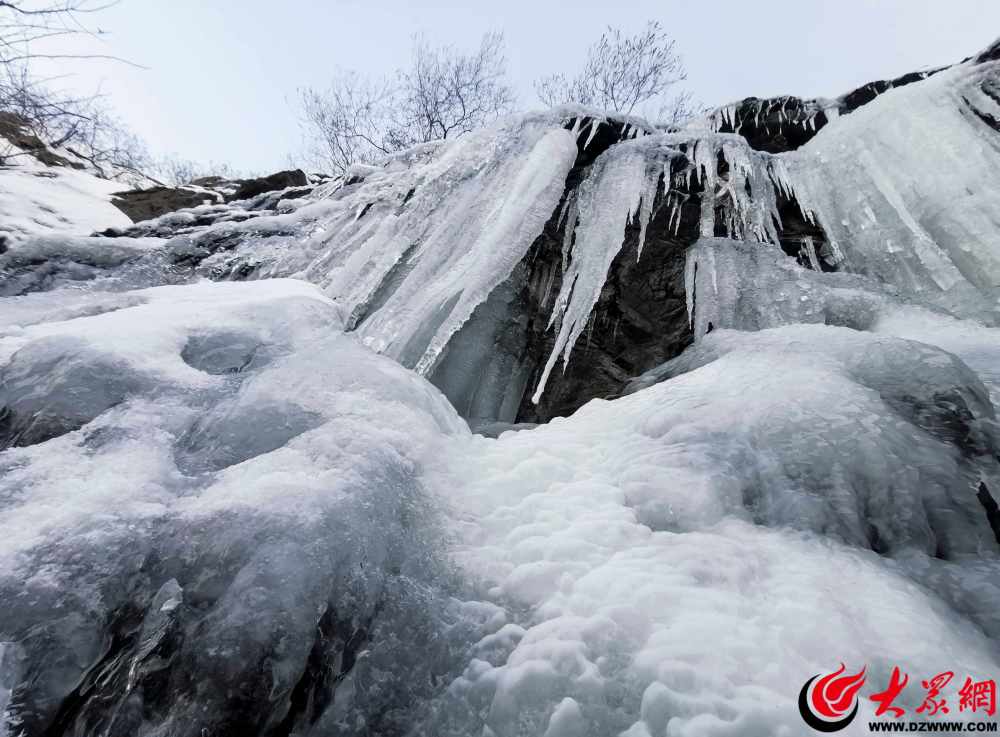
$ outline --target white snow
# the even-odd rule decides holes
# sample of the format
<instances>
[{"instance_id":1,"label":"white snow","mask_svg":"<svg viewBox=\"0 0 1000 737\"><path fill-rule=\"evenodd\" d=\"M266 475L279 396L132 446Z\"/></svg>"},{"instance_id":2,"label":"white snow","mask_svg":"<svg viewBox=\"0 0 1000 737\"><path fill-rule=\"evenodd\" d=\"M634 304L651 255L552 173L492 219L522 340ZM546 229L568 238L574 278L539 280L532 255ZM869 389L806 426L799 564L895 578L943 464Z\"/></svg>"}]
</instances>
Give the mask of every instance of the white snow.
<instances>
[{"instance_id":1,"label":"white snow","mask_svg":"<svg viewBox=\"0 0 1000 737\"><path fill-rule=\"evenodd\" d=\"M31 235L56 231L84 235L109 228L128 227L132 221L110 202L111 193L123 190L123 183L99 178L87 172L65 167L45 166L31 159L25 159L24 163L0 168L0 234L15 242Z\"/></svg>"},{"instance_id":2,"label":"white snow","mask_svg":"<svg viewBox=\"0 0 1000 737\"><path fill-rule=\"evenodd\" d=\"M54 423L64 407L93 410L55 438L1 455L0 585L23 596L3 598L5 636L28 623L57 595L65 612L86 618L60 628L52 647L88 650L100 633L86 623L120 605L136 554L183 558L227 578L228 591L211 601L210 625L188 633L193 650L223 638L200 665L209 682L272 667L275 693L285 693L328 596L360 618L381 600L383 628L350 678L387 683L369 698L407 693L401 658L416 657L455 674L438 692L417 690L409 726L436 735L525 735L795 735L802 730L794 699L802 681L845 660L884 680L895 663L916 675L951 669L984 678L997 668L987 638L1000 633L990 589L997 586L996 545L973 490L980 477L1000 485L996 459L956 452L950 414L960 399L968 410L967 442L987 443L996 421L984 389L970 370L947 353L918 343L825 325L800 325L748 333L719 328L670 366L670 379L613 402L595 400L567 419L490 439L472 435L442 396L420 377L341 333L342 311L310 284L281 279L239 284L196 284L107 295L118 309L76 316L55 304L50 323L37 309L0 339L6 406ZM452 654L440 662L407 639L427 599L380 598L399 563L418 586L440 573L443 559L465 580L464 603L430 592L430 605L450 622L427 642L451 642ZM205 596L187 574L184 585L152 579L164 603ZM859 734L873 707L865 701L847 734ZM36 670L42 689L58 689L42 659ZM922 406L925 397L946 397L940 406ZM209 686L203 704L224 698Z\"/></svg>"},{"instance_id":3,"label":"white snow","mask_svg":"<svg viewBox=\"0 0 1000 737\"><path fill-rule=\"evenodd\" d=\"M890 338L816 324L747 333L719 330L705 337L678 377L614 402L595 400L567 419L493 440L474 437L440 482L455 517L456 557L482 584L488 599L525 613L500 659L472 665L452 689L489 705L487 725L495 735L534 734L574 710L563 701L572 698L590 725L578 734L681 735L796 735L804 729L794 703L800 683L840 661L868 666L873 679L886 679L894 663L912 672L990 672L997 667L983 633L945 608L939 597L962 599L997 582L996 545L974 493L980 472L998 479L995 459L982 468L956 457L943 429L904 409L907 395L923 397L955 389L988 431L994 413L974 374L942 351ZM991 566L952 593L928 580L943 548L948 558L986 558ZM905 551L912 557L905 566L866 550L874 533L888 551ZM866 734L872 704L866 703L848 734ZM972 617L978 623L993 617L987 604ZM924 422L931 432L915 431L914 422Z\"/></svg>"}]
</instances>

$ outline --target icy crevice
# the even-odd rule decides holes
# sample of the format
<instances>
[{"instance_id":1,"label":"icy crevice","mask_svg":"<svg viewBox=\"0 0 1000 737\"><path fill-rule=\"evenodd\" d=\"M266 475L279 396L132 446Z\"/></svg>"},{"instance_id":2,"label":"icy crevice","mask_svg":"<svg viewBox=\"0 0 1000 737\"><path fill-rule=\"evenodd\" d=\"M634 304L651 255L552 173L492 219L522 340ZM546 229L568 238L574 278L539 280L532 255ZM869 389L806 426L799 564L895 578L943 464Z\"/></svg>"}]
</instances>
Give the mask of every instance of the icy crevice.
<instances>
[{"instance_id":1,"label":"icy crevice","mask_svg":"<svg viewBox=\"0 0 1000 737\"><path fill-rule=\"evenodd\" d=\"M839 114L838 101L821 98L805 100L792 96L780 96L775 98L749 98L716 108L707 117L709 128L714 131L741 134L745 125L758 128L763 124L766 133L771 133L766 121L773 114L778 125L794 125L813 132L817 130L817 119L821 114L826 116L826 121L836 119Z\"/></svg>"},{"instance_id":2,"label":"icy crevice","mask_svg":"<svg viewBox=\"0 0 1000 737\"><path fill-rule=\"evenodd\" d=\"M574 206L580 220L576 226L561 289L550 316L549 329L558 322L560 331L532 400L538 404L551 370L559 356L568 362L570 351L584 328L593 306L598 298L609 268L622 243L626 227L638 216L643 234L650 215L653 197L664 174L669 175L671 159L678 154L675 150L655 147L650 151L650 138L615 145L598 158L590 175L580 186Z\"/></svg>"}]
</instances>

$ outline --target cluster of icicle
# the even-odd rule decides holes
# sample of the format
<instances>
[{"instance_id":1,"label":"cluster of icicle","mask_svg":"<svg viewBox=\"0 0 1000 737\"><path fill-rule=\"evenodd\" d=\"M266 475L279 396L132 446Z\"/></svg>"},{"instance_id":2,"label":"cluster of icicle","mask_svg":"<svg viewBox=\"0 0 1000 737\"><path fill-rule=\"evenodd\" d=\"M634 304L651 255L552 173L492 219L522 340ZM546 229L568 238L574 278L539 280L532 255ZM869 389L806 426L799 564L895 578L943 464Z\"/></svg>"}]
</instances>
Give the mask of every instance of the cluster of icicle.
<instances>
[{"instance_id":1,"label":"cluster of icicle","mask_svg":"<svg viewBox=\"0 0 1000 737\"><path fill-rule=\"evenodd\" d=\"M433 372L456 333L525 257L555 212L565 225L562 283L548 322L558 335L533 399L537 402L559 357L566 362L599 297L611 264L622 248L630 224L639 228L639 256L643 254L646 231L658 208L675 234L681 225L681 208L691 192L701 192L700 236L712 237L717 231L738 240L778 243L779 198L794 196L783 158L752 150L741 136L708 130L662 132L638 118L610 118L576 106L516 117L452 141L421 147L393 157L378 167L355 167L343 184L320 191L314 203L289 214L235 226L248 232L238 250L260 266L260 276L295 276L316 283L347 309L349 326L365 344L426 376ZM615 142L595 159L580 185L566 194L567 177L581 154L610 132ZM306 238L280 235L285 232L306 232ZM215 258L232 258L226 251Z\"/></svg>"},{"instance_id":2,"label":"cluster of icicle","mask_svg":"<svg viewBox=\"0 0 1000 737\"><path fill-rule=\"evenodd\" d=\"M794 192L782 159L751 149L740 135L700 131L651 135L614 145L595 160L589 175L566 201L561 216L566 222L563 256L564 272L562 286L549 320L549 329L557 328L557 338L532 399L536 403L540 400L553 367L561 356L565 365L599 298L612 262L622 248L627 225L639 225L638 257L641 257L658 190L665 187L661 207L667 207L667 223L675 234L679 225L683 200L677 190L689 192L699 184L701 189L700 236L712 238L720 221L728 238L778 244L780 220L778 209L779 195L793 200ZM720 161L724 161L729 169L720 175Z\"/></svg>"},{"instance_id":3,"label":"cluster of icicle","mask_svg":"<svg viewBox=\"0 0 1000 737\"><path fill-rule=\"evenodd\" d=\"M754 127L759 127L766 116L776 110L779 124L793 124L811 131L817 131L816 119L820 113L824 113L829 122L839 117L839 107L837 102L823 98L811 100L802 100L788 95L780 98L746 100L725 105L714 110L708 116L708 127L714 131L728 130L739 134L744 126L752 120ZM793 101L798 104L799 110L790 111L787 106Z\"/></svg>"}]
</instances>

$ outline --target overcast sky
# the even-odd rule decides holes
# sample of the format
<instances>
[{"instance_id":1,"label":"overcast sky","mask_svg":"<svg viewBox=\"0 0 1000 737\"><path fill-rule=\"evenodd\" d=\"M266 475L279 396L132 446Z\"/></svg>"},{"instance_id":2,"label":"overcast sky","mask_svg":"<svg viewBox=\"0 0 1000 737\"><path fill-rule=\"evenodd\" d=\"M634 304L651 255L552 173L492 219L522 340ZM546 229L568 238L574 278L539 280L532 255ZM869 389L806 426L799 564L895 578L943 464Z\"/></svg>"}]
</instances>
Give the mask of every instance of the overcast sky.
<instances>
[{"instance_id":1,"label":"overcast sky","mask_svg":"<svg viewBox=\"0 0 1000 737\"><path fill-rule=\"evenodd\" d=\"M863 83L960 60L989 45L1000 33L1000 0L715 0L707 3L676 0L579 0L568 4L546 0L461 1L349 0L123 0L92 20L109 34L99 51L116 54L149 68L143 69L94 61L60 62L58 73L73 73L65 83L86 91L100 86L127 124L145 138L153 151L205 162L213 161L263 173L287 166L287 156L299 148L299 129L291 104L300 85L322 86L336 69L355 69L377 75L387 74L409 59L411 37L420 31L431 40L473 48L483 32L497 28L506 34L508 69L523 108L536 106L531 80L552 71L572 72L579 66L587 47L609 23L634 33L649 20L658 20L675 39L690 73L686 85L702 103L714 105L751 95L835 96Z\"/></svg>"}]
</instances>

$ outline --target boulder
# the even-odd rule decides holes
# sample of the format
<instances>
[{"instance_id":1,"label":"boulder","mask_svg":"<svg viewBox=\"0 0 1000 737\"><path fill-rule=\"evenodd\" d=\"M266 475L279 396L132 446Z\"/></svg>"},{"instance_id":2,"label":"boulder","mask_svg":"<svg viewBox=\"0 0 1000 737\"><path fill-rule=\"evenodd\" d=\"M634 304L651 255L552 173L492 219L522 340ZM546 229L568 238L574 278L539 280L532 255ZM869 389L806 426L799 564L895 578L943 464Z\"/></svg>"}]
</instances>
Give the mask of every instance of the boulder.
<instances>
[{"instance_id":1,"label":"boulder","mask_svg":"<svg viewBox=\"0 0 1000 737\"><path fill-rule=\"evenodd\" d=\"M287 188L304 186L309 183L307 175L300 169L281 171L264 177L242 180L238 189L233 194L226 197L227 202L231 201L248 199L264 193Z\"/></svg>"},{"instance_id":2,"label":"boulder","mask_svg":"<svg viewBox=\"0 0 1000 737\"><path fill-rule=\"evenodd\" d=\"M135 222L152 219L173 211L219 201L219 195L205 188L172 187L158 186L147 189L121 192L113 194L112 203Z\"/></svg>"}]
</instances>

